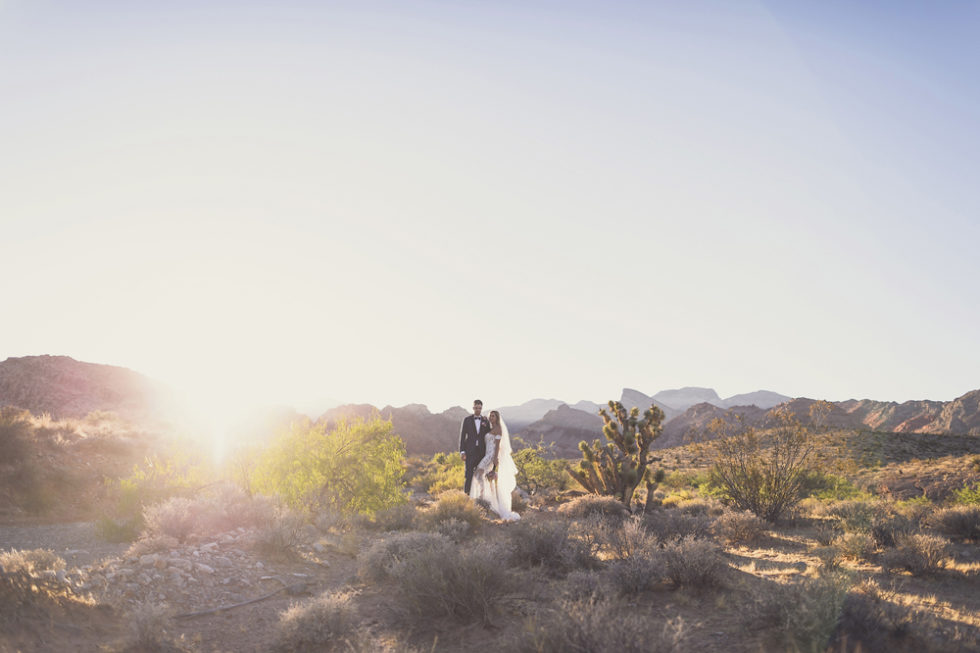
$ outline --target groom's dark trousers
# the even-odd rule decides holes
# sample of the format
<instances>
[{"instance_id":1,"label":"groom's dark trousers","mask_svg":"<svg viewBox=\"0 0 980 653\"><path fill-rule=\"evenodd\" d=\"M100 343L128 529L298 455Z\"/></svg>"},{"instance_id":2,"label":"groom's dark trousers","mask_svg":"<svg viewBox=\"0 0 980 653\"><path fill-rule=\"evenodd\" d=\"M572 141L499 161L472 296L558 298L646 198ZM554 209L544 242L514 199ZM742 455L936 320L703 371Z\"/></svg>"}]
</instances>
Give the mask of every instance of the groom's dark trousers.
<instances>
[{"instance_id":1,"label":"groom's dark trousers","mask_svg":"<svg viewBox=\"0 0 980 653\"><path fill-rule=\"evenodd\" d=\"M469 495L474 470L486 453L485 435L490 431L490 424L488 419L482 416L478 418L473 415L469 415L462 421L460 439L460 452L465 454L465 476L464 491Z\"/></svg>"}]
</instances>

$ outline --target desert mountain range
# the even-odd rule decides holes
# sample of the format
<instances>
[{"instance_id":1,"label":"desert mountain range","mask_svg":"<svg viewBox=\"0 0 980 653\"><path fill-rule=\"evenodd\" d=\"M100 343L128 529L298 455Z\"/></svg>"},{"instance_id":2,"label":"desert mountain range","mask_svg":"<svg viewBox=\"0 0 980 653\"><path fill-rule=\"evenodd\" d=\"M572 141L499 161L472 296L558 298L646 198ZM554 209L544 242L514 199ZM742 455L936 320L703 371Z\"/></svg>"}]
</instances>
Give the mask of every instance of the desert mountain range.
<instances>
[{"instance_id":1,"label":"desert mountain range","mask_svg":"<svg viewBox=\"0 0 980 653\"><path fill-rule=\"evenodd\" d=\"M36 414L48 413L56 417L82 417L96 410L113 411L131 420L160 419L173 407L167 387L127 368L81 362L65 356L31 356L0 361L0 406L17 406ZM665 430L654 446L664 448L679 445L703 436L708 424L716 418L731 419L737 414L745 425L765 426L769 409L781 404L805 420L814 399L788 397L768 390L722 398L711 388L687 387L660 391L651 396L627 387L619 399L626 407L658 405L666 414ZM974 390L950 402L921 400L898 403L864 399L833 402L827 421L831 426L890 432L980 435L980 390ZM557 399L533 399L520 405L498 407L514 435L531 444L541 441L552 446L556 456L578 457L578 441L600 438L602 421L597 413L601 404L583 400L572 405ZM345 418L379 416L391 420L395 431L405 440L409 455L428 455L457 448L460 422L470 411L458 406L434 415L422 404L379 408L366 404L347 404L326 410L318 419L329 423ZM279 410L279 416L299 416L295 411Z\"/></svg>"}]
</instances>

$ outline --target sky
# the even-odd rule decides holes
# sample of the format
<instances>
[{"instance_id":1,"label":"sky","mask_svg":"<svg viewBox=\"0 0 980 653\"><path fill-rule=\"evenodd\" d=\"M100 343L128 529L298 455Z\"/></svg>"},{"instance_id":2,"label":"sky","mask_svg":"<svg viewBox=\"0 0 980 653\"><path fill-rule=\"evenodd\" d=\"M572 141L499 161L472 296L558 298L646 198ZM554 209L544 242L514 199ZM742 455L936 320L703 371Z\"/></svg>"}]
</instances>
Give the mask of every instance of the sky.
<instances>
[{"instance_id":1,"label":"sky","mask_svg":"<svg viewBox=\"0 0 980 653\"><path fill-rule=\"evenodd\" d=\"M980 197L975 182L980 166L980 37L980 3L442 1L332 2L0 0L0 357L51 354L134 369L217 411L234 412L272 403L311 407L334 403L425 404L435 412L480 398L489 406L513 405L538 397L605 402L629 387L648 393L685 386L713 387L722 397L762 389L822 399L950 400L980 386Z\"/></svg>"}]
</instances>

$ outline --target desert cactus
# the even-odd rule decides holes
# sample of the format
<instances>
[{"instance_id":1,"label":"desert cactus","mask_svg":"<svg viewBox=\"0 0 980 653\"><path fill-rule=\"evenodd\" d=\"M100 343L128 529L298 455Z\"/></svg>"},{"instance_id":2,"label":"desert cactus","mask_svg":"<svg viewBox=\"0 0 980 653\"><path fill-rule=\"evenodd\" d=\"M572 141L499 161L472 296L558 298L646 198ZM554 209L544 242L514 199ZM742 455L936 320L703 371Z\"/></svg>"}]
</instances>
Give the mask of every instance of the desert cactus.
<instances>
[{"instance_id":1,"label":"desert cactus","mask_svg":"<svg viewBox=\"0 0 980 653\"><path fill-rule=\"evenodd\" d=\"M654 440L661 434L664 412L653 404L640 419L638 408L634 407L628 413L620 402L609 401L609 413L605 408L598 411L604 422L603 433L608 442L603 446L598 439L591 444L583 441L578 445L584 456L576 469L570 469L569 473L588 491L597 494L616 496L629 509L636 489L642 482L646 482L649 491L659 481L658 476L649 469L649 449Z\"/></svg>"}]
</instances>

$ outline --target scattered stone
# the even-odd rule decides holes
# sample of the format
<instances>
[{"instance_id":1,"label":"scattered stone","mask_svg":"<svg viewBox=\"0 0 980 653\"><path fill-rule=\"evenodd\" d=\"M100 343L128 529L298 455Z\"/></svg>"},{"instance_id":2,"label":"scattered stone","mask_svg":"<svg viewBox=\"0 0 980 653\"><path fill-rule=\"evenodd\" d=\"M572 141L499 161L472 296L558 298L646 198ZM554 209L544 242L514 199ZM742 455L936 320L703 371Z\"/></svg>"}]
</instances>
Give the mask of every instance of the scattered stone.
<instances>
[{"instance_id":1,"label":"scattered stone","mask_svg":"<svg viewBox=\"0 0 980 653\"><path fill-rule=\"evenodd\" d=\"M200 572L210 575L215 573L215 569L208 565L201 563L197 563L195 567Z\"/></svg>"}]
</instances>

